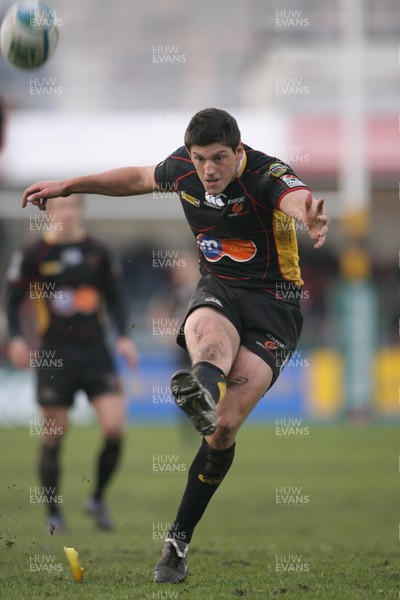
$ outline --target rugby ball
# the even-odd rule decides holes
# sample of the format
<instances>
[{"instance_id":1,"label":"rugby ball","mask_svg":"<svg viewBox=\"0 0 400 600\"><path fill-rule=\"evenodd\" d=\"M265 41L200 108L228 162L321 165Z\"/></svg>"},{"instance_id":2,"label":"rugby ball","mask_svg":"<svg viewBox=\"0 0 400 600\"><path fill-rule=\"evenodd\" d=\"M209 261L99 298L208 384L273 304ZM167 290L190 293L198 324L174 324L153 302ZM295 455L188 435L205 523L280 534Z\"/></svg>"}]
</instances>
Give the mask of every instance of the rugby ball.
<instances>
[{"instance_id":1,"label":"rugby ball","mask_svg":"<svg viewBox=\"0 0 400 600\"><path fill-rule=\"evenodd\" d=\"M21 69L34 69L44 64L56 49L59 36L55 11L46 4L32 0L14 2L6 13L0 28L0 46L2 54L10 64Z\"/></svg>"}]
</instances>

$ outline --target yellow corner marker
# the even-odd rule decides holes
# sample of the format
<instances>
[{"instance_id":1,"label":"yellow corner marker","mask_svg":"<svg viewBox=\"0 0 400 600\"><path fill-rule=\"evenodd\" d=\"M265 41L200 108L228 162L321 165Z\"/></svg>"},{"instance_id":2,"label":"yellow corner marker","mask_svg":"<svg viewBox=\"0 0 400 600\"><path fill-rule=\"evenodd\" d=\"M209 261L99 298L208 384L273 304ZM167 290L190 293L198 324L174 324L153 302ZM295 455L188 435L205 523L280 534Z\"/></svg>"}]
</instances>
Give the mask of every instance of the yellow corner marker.
<instances>
[{"instance_id":1,"label":"yellow corner marker","mask_svg":"<svg viewBox=\"0 0 400 600\"><path fill-rule=\"evenodd\" d=\"M74 548L70 548L64 547L65 554L71 567L72 573L75 581L80 582L83 578L83 576L85 569L81 567L78 558L79 554Z\"/></svg>"}]
</instances>

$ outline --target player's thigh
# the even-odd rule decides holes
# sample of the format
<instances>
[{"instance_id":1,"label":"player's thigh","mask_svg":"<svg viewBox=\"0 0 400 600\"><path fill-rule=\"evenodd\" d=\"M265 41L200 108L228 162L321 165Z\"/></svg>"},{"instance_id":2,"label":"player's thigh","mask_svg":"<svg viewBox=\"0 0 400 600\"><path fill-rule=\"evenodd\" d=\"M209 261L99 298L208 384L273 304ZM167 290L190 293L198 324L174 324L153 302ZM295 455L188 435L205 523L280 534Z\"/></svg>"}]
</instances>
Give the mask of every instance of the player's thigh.
<instances>
[{"instance_id":1,"label":"player's thigh","mask_svg":"<svg viewBox=\"0 0 400 600\"><path fill-rule=\"evenodd\" d=\"M237 355L240 344L240 337L236 328L228 318L220 311L210 307L201 306L192 311L185 323L185 336L187 348L193 361L202 360L209 360L215 362L223 369L225 373L228 373Z\"/></svg>"},{"instance_id":2,"label":"player's thigh","mask_svg":"<svg viewBox=\"0 0 400 600\"><path fill-rule=\"evenodd\" d=\"M122 393L109 392L98 395L90 399L92 405L96 413L100 428L103 436L111 438L113 437L117 438L120 437L123 431L126 415L126 406L125 399Z\"/></svg>"},{"instance_id":3,"label":"player's thigh","mask_svg":"<svg viewBox=\"0 0 400 600\"><path fill-rule=\"evenodd\" d=\"M240 427L266 392L272 382L273 374L271 367L264 361L242 345L227 380L228 384L226 395L217 405L217 431L207 439L212 447L227 447L232 444Z\"/></svg>"}]
</instances>

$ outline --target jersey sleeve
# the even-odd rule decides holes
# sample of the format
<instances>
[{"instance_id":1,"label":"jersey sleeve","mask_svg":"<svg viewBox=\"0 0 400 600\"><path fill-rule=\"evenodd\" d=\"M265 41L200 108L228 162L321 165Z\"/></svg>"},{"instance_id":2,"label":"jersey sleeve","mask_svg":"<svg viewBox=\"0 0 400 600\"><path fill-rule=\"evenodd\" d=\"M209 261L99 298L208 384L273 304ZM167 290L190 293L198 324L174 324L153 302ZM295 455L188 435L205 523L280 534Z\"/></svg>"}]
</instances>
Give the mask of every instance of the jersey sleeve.
<instances>
[{"instance_id":1,"label":"jersey sleeve","mask_svg":"<svg viewBox=\"0 0 400 600\"><path fill-rule=\"evenodd\" d=\"M104 288L104 296L108 312L119 335L127 335L128 323L128 317L126 308L125 295L123 285L121 268L118 259L111 255L108 250L104 249L101 266L101 271Z\"/></svg>"},{"instance_id":2,"label":"jersey sleeve","mask_svg":"<svg viewBox=\"0 0 400 600\"><path fill-rule=\"evenodd\" d=\"M177 191L178 187L178 179L185 171L188 165L192 165L185 148L181 147L156 166L154 177L159 190L166 191Z\"/></svg>"},{"instance_id":3,"label":"jersey sleeve","mask_svg":"<svg viewBox=\"0 0 400 600\"><path fill-rule=\"evenodd\" d=\"M273 207L279 209L280 203L285 195L290 192L299 189L310 190L310 188L304 183L301 180L290 166L280 161L277 160L271 163L261 179L261 184L264 188L263 192L264 196L266 194L267 201L271 203Z\"/></svg>"},{"instance_id":4,"label":"jersey sleeve","mask_svg":"<svg viewBox=\"0 0 400 600\"><path fill-rule=\"evenodd\" d=\"M35 263L28 251L18 250L12 256L9 267L6 274L6 290L5 299L8 328L10 337L21 336L22 332L20 316L20 309L23 301L29 291L32 282L36 280L38 275Z\"/></svg>"}]
</instances>

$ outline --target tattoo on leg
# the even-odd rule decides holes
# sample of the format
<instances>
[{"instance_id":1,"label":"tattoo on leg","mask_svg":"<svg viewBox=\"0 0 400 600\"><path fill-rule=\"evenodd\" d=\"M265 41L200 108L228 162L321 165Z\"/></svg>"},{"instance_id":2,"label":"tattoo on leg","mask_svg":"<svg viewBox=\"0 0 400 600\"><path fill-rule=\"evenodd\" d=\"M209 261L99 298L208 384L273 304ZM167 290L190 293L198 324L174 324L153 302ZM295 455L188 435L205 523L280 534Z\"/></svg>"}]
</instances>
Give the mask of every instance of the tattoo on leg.
<instances>
[{"instance_id":1,"label":"tattoo on leg","mask_svg":"<svg viewBox=\"0 0 400 600\"><path fill-rule=\"evenodd\" d=\"M198 342L200 342L204 336L204 332L199 329L200 323L198 320L195 325L193 330L196 338L197 343Z\"/></svg>"}]
</instances>

